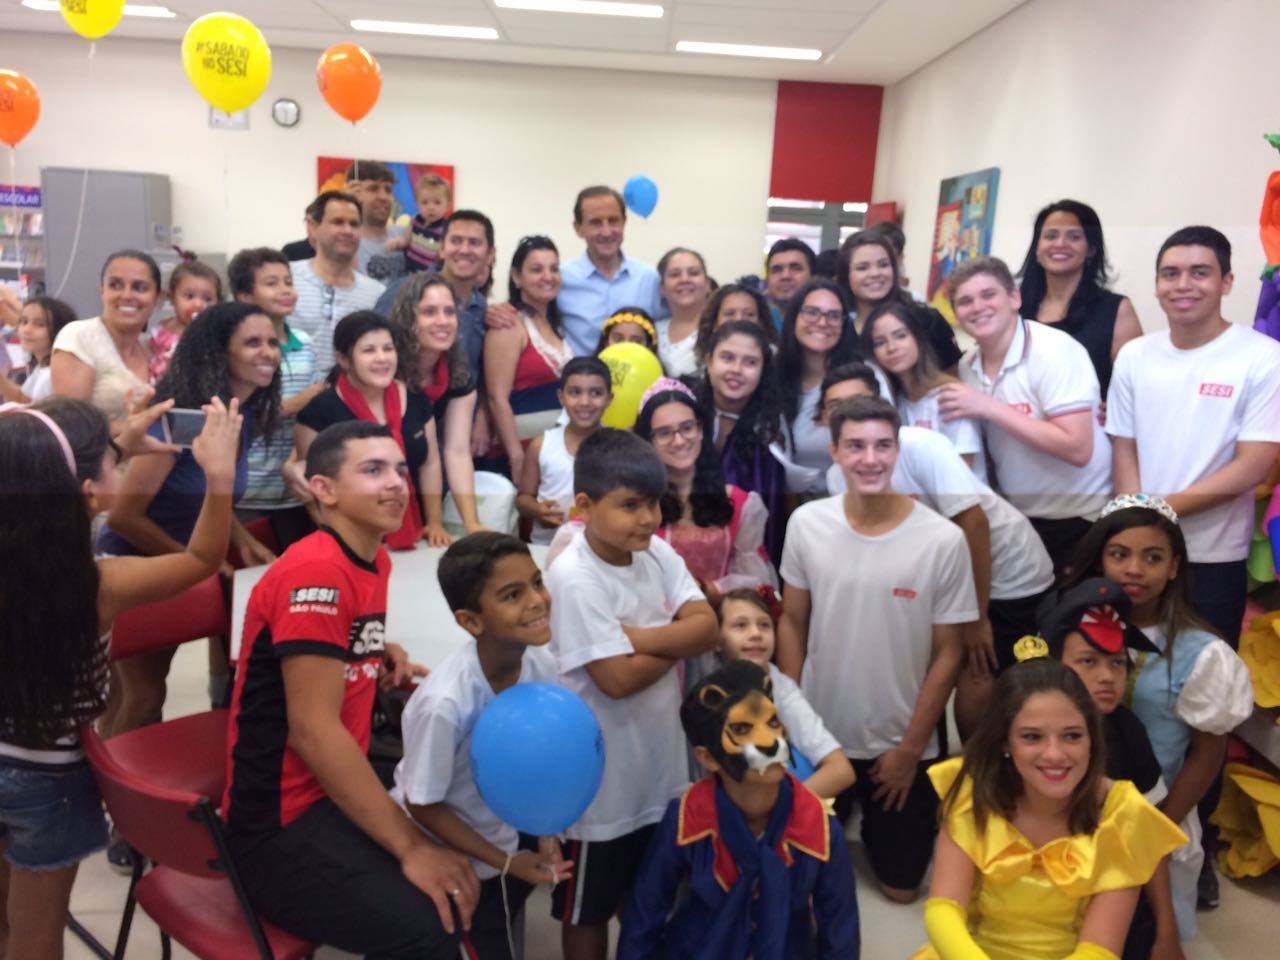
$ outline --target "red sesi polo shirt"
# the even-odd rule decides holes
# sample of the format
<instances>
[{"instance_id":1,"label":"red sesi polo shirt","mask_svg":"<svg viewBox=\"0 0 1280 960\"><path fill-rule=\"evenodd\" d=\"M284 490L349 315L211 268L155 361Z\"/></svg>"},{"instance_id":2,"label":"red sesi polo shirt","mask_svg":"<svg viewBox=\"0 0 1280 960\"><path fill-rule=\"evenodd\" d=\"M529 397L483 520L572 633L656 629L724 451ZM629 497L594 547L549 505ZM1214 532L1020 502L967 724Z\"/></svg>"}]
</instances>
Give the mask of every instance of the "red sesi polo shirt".
<instances>
[{"instance_id":1,"label":"red sesi polo shirt","mask_svg":"<svg viewBox=\"0 0 1280 960\"><path fill-rule=\"evenodd\" d=\"M345 687L340 719L363 750L367 750L379 667L384 651L386 595L390 564L386 549L380 549L373 564L363 561L328 527L293 544L269 569L253 590L248 604L228 730L228 785L222 808L231 833L240 836L275 832L293 821L326 794L308 766L288 745L287 709L282 670L282 659L296 655L329 656L344 661Z\"/></svg>"}]
</instances>

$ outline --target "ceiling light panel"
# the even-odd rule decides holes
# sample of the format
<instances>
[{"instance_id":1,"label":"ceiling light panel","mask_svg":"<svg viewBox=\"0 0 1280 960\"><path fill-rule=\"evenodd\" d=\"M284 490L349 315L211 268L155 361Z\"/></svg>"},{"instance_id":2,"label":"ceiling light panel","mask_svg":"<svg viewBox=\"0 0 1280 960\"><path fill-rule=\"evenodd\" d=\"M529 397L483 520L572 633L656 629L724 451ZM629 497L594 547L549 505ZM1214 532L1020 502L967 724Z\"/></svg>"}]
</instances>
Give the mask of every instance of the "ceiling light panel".
<instances>
[{"instance_id":1,"label":"ceiling light panel","mask_svg":"<svg viewBox=\"0 0 1280 960\"><path fill-rule=\"evenodd\" d=\"M661 19L664 15L664 8L658 4L619 2L608 0L493 0L495 6L501 9L538 12L623 17L646 19Z\"/></svg>"}]
</instances>

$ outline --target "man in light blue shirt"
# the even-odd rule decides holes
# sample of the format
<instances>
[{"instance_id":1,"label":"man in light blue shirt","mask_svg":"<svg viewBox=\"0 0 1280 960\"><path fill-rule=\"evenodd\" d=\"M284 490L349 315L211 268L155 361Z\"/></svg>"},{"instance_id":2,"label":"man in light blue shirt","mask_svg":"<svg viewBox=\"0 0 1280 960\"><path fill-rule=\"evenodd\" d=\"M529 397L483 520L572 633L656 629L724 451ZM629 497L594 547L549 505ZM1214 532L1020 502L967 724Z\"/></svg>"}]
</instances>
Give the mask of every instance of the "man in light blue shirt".
<instances>
[{"instance_id":1,"label":"man in light blue shirt","mask_svg":"<svg viewBox=\"0 0 1280 960\"><path fill-rule=\"evenodd\" d=\"M623 306L638 306L656 318L660 312L659 277L653 267L628 257L622 251L626 212L622 196L608 186L591 186L579 192L574 208L574 231L586 244L586 253L561 265L562 287L557 299L566 339L576 355L589 355L594 352L604 320Z\"/></svg>"}]
</instances>

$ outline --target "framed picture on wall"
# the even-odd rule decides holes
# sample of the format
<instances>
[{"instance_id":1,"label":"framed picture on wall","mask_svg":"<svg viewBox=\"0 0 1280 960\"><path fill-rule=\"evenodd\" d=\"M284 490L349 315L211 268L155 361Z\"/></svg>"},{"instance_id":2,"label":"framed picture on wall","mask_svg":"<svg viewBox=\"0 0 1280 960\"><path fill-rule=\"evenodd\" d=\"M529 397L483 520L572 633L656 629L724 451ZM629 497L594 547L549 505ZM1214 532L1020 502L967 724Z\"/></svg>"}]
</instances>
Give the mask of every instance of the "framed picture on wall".
<instances>
[{"instance_id":1,"label":"framed picture on wall","mask_svg":"<svg viewBox=\"0 0 1280 960\"><path fill-rule=\"evenodd\" d=\"M947 278L959 263L990 253L999 175L998 167L944 179L941 183L926 295L929 303L954 322L948 296Z\"/></svg>"},{"instance_id":2,"label":"framed picture on wall","mask_svg":"<svg viewBox=\"0 0 1280 960\"><path fill-rule=\"evenodd\" d=\"M415 195L415 187L422 174L434 174L445 180L449 185L453 202L449 208L451 213L457 197L454 165L379 160L396 174L397 180L393 190L393 206L390 225L406 228L418 211ZM318 156L317 161L317 192L332 189L344 189L346 185L346 172L354 161L348 157Z\"/></svg>"}]
</instances>

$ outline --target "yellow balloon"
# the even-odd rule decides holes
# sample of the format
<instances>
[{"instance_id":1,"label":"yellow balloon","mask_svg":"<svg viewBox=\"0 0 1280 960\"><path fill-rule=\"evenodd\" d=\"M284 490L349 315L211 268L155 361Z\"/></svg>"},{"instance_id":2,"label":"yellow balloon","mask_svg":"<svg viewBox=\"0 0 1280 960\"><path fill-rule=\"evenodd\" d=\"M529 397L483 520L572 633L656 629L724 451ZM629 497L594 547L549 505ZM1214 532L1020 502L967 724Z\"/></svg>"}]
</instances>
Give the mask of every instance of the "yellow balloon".
<instances>
[{"instance_id":1,"label":"yellow balloon","mask_svg":"<svg viewBox=\"0 0 1280 960\"><path fill-rule=\"evenodd\" d=\"M642 345L634 343L618 343L607 348L598 355L611 371L613 399L602 417L603 425L620 429L630 429L637 420L641 399L645 391L663 375L661 363L655 354Z\"/></svg>"},{"instance_id":2,"label":"yellow balloon","mask_svg":"<svg viewBox=\"0 0 1280 960\"><path fill-rule=\"evenodd\" d=\"M60 11L65 21L80 35L92 41L104 36L114 29L122 17L124 10L124 0L60 0Z\"/></svg>"},{"instance_id":3,"label":"yellow balloon","mask_svg":"<svg viewBox=\"0 0 1280 960\"><path fill-rule=\"evenodd\" d=\"M203 16L193 22L186 32L182 45L183 66L191 82L199 94L216 109L230 113L246 108L258 99L269 81L271 73L271 51L259 29L247 19L235 14L219 12Z\"/></svg>"}]
</instances>

